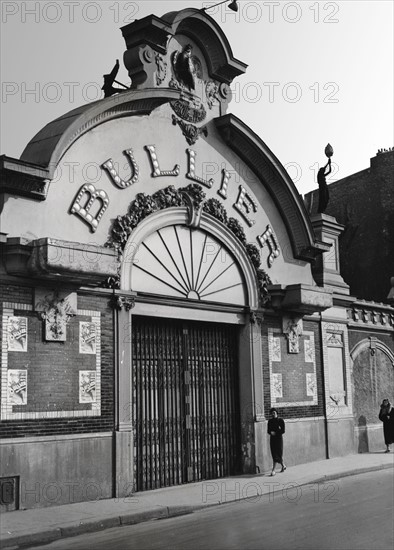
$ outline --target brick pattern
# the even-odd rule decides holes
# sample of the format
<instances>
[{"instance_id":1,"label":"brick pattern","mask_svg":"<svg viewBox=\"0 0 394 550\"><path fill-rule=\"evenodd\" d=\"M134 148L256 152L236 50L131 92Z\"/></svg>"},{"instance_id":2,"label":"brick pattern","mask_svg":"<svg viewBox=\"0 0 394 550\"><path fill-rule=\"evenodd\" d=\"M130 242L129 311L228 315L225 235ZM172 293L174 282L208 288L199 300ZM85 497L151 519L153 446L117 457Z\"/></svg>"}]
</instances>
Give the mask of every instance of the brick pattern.
<instances>
[{"instance_id":1,"label":"brick pattern","mask_svg":"<svg viewBox=\"0 0 394 550\"><path fill-rule=\"evenodd\" d=\"M268 329L269 361L271 392L271 406L289 407L294 406L308 406L317 404L316 367L315 358L315 351L314 332L304 331L300 337L300 349L299 353L288 353L287 348L288 345L286 337L282 334L280 329L272 329ZM282 396L275 396L274 385L274 379L275 375L280 375L283 385ZM273 352L273 338L278 338L281 350L280 356L280 360L275 360ZM313 395L308 395L307 386L307 375L310 375L314 382L314 388ZM311 361L305 361L306 347L309 343Z\"/></svg>"},{"instance_id":2,"label":"brick pattern","mask_svg":"<svg viewBox=\"0 0 394 550\"><path fill-rule=\"evenodd\" d=\"M100 395L101 365L100 336L100 313L94 311L78 310L76 317L72 319L67 329L67 340L63 342L43 342L43 322L37 318L30 305L26 305L22 310L20 304L4 302L3 307L2 375L2 393L1 420L14 420L92 416L99 416L101 399ZM19 315L23 312L27 315L28 329L28 354L7 350L7 326L9 317ZM8 401L7 373L9 369L16 370L21 370L27 373L27 404L13 405ZM79 319L88 320L96 324L97 344L97 350L94 356L82 355L78 353L79 336L78 327ZM78 370L88 370L96 372L96 401L89 405L78 403ZM50 362L46 361L50 356Z\"/></svg>"},{"instance_id":3,"label":"brick pattern","mask_svg":"<svg viewBox=\"0 0 394 550\"><path fill-rule=\"evenodd\" d=\"M287 341L282 331L281 319L267 317L266 322L262 327L263 386L265 409L265 416L269 418L269 408L274 405L278 410L280 415L288 419L293 418L297 419L320 418L324 415L323 394L323 383L321 366L321 349L318 323L304 320L303 327L302 343L298 354L288 354ZM291 393L291 399L281 402L272 398L272 373L282 369L288 373L289 365L292 370L291 380L284 390ZM272 350L270 355L270 334L281 339L281 362L272 361ZM314 397L306 396L306 372L314 372L316 376L316 393ZM307 339L314 342L313 362L305 362L304 343ZM282 398L286 399L284 393Z\"/></svg>"},{"instance_id":4,"label":"brick pattern","mask_svg":"<svg viewBox=\"0 0 394 550\"><path fill-rule=\"evenodd\" d=\"M113 429L114 419L113 318L113 311L108 307L108 297L92 296L79 296L77 316L73 317L67 327L67 342L48 342L44 340L44 323L33 310L31 303L32 290L23 289L18 296L19 287L14 287L11 292L8 288L0 288L7 297L12 295L14 302L3 302L1 332L2 351L1 402L1 412L0 433L2 437L12 437L75 433L100 432ZM7 351L7 320L9 316L20 316L27 317L28 325L28 353ZM27 404L11 405L7 402L7 374L8 370L27 370ZM97 338L95 354L79 354L79 321L95 322ZM80 403L79 394L79 371L95 372L96 392L94 401L90 403ZM30 303L19 303L17 298L27 300L30 295Z\"/></svg>"}]
</instances>

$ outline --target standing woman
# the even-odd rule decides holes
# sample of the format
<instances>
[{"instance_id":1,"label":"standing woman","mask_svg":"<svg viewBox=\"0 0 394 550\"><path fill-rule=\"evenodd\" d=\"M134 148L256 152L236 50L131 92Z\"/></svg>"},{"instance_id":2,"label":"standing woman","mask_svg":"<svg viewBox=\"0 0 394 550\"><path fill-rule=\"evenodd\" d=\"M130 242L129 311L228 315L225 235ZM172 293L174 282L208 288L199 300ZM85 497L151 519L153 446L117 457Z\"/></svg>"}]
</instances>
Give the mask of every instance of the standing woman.
<instances>
[{"instance_id":1,"label":"standing woman","mask_svg":"<svg viewBox=\"0 0 394 550\"><path fill-rule=\"evenodd\" d=\"M390 444L394 442L394 410L390 403L388 399L383 399L380 409L379 415L379 419L383 422L383 426L384 438L386 446L386 453L390 452Z\"/></svg>"},{"instance_id":2,"label":"standing woman","mask_svg":"<svg viewBox=\"0 0 394 550\"><path fill-rule=\"evenodd\" d=\"M273 465L272 469L271 476L275 476L275 469L276 463L281 464L282 467L281 472L284 472L286 470L286 466L283 461L283 437L282 437L285 432L285 424L283 419L278 417L278 411L274 408L270 408L270 415L271 417L268 422L268 427L267 431L270 436L270 445L271 453L273 461Z\"/></svg>"}]
</instances>

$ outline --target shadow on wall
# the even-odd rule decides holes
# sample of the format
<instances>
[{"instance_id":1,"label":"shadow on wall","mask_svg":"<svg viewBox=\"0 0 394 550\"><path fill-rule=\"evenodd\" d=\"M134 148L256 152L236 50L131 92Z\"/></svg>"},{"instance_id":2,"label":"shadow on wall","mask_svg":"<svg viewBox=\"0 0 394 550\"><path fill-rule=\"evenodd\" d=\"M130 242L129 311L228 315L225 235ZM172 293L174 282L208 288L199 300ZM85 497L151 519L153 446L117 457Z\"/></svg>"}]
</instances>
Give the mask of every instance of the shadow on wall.
<instances>
[{"instance_id":1,"label":"shadow on wall","mask_svg":"<svg viewBox=\"0 0 394 550\"><path fill-rule=\"evenodd\" d=\"M365 453L369 452L368 430L366 417L363 415L361 415L358 420L358 439L359 437L358 446L358 453Z\"/></svg>"}]
</instances>

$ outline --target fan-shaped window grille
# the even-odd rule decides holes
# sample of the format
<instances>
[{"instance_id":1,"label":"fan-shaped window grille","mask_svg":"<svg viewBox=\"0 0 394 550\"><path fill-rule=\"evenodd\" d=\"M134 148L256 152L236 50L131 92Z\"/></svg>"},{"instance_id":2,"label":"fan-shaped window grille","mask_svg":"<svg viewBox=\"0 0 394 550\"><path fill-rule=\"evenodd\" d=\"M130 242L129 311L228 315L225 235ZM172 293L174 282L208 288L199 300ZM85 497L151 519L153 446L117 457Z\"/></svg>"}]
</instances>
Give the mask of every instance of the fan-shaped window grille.
<instances>
[{"instance_id":1,"label":"fan-shaped window grille","mask_svg":"<svg viewBox=\"0 0 394 550\"><path fill-rule=\"evenodd\" d=\"M212 236L205 232L180 225L171 225L158 230L147 237L141 244L134 258L132 272L132 290L146 293L198 300L243 305L247 303L244 279L233 254Z\"/></svg>"}]
</instances>

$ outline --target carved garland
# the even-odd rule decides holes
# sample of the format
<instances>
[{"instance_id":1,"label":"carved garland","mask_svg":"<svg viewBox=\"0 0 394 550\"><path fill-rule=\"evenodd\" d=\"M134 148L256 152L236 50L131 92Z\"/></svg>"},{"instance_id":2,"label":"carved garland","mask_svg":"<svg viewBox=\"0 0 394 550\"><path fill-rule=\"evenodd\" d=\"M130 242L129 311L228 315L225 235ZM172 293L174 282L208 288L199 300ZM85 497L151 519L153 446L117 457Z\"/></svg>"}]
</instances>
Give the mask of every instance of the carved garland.
<instances>
[{"instance_id":1,"label":"carved garland","mask_svg":"<svg viewBox=\"0 0 394 550\"><path fill-rule=\"evenodd\" d=\"M139 193L131 203L127 214L123 216L118 216L114 222L111 232L111 236L106 246L116 249L121 256L131 233L142 220L154 212L167 208L188 205L186 194L190 197L195 209L200 209L202 204L202 210L222 223L233 233L242 244L251 262L255 269L258 286L260 293L260 300L262 305L266 305L269 300L268 286L271 282L269 275L260 267L261 263L260 254L256 245L247 242L245 233L240 223L235 218L229 218L225 209L219 200L212 198L203 203L206 195L201 186L197 184L190 184L186 187L177 189L172 185L151 195ZM109 288L119 288L120 280L119 276L107 278L104 285Z\"/></svg>"}]
</instances>

